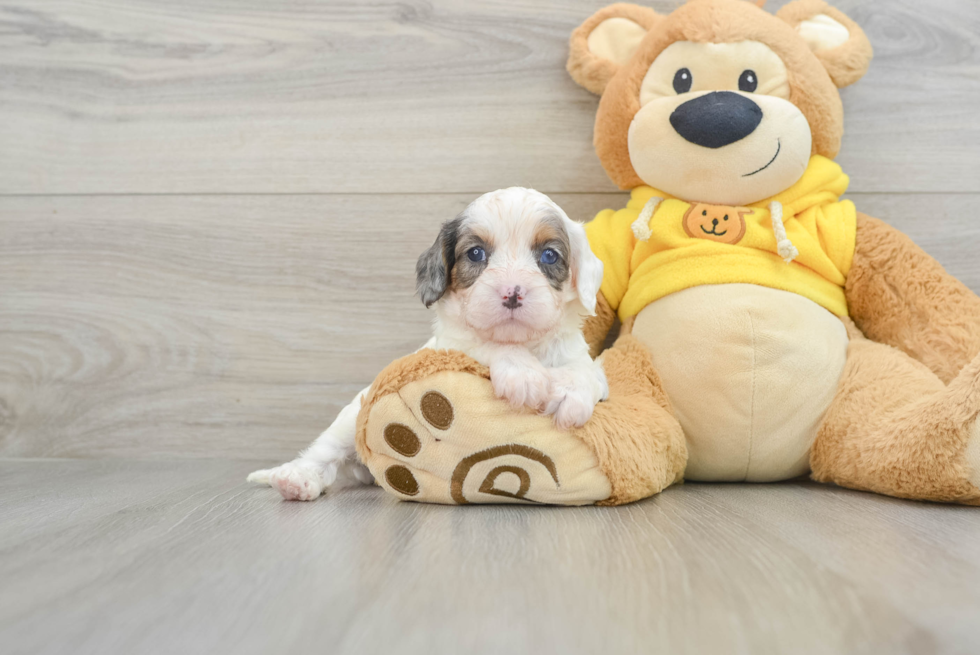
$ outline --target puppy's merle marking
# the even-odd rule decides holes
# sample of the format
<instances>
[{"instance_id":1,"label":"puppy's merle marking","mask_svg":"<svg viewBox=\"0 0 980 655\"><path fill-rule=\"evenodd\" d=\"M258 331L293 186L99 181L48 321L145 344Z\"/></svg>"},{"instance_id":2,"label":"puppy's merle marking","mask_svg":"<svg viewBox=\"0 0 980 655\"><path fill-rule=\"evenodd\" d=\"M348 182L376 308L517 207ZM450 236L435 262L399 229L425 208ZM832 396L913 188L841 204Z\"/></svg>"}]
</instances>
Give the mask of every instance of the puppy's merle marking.
<instances>
[{"instance_id":1,"label":"puppy's merle marking","mask_svg":"<svg viewBox=\"0 0 980 655\"><path fill-rule=\"evenodd\" d=\"M456 246L459 229L464 219L463 213L443 224L433 245L420 256L416 265L416 291L427 308L439 300L445 293L451 281L450 275L455 263L456 255Z\"/></svg>"},{"instance_id":2,"label":"puppy's merle marking","mask_svg":"<svg viewBox=\"0 0 980 655\"><path fill-rule=\"evenodd\" d=\"M570 240L561 217L557 214L551 214L541 220L532 250L535 256L539 268L554 289L560 290L569 279L570 271L569 259L570 255ZM550 250L554 256L545 255Z\"/></svg>"}]
</instances>

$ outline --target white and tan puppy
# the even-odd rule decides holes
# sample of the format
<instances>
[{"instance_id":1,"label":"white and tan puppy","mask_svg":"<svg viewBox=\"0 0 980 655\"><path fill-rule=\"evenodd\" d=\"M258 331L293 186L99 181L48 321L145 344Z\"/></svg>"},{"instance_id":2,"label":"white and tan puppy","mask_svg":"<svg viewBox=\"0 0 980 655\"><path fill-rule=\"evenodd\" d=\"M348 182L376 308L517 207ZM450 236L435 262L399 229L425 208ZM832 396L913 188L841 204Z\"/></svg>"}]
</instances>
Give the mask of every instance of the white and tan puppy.
<instances>
[{"instance_id":1,"label":"white and tan puppy","mask_svg":"<svg viewBox=\"0 0 980 655\"><path fill-rule=\"evenodd\" d=\"M602 278L602 263L592 254L583 227L572 220L548 197L534 190L515 187L487 193L470 204L460 215L444 224L434 244L417 261L417 290L425 306L435 308L434 335L423 348L459 350L489 367L495 393L517 407L526 406L552 417L561 429L583 425L591 416L596 405L609 392L601 362L592 360L581 330L583 319L595 311L596 297ZM370 473L355 460L355 421L367 388L342 410L332 425L296 459L275 468L253 472L247 480L275 486L285 499L312 500L340 479L371 483Z\"/></svg>"}]
</instances>

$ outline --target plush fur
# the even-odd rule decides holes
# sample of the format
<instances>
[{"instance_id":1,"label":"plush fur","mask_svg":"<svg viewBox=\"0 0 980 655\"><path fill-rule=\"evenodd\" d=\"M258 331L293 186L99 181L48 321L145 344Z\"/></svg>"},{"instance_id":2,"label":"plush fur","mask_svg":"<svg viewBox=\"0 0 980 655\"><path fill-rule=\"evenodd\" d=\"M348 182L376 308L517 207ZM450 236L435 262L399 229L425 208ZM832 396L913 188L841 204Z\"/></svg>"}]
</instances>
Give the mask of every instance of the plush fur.
<instances>
[{"instance_id":1,"label":"plush fur","mask_svg":"<svg viewBox=\"0 0 980 655\"><path fill-rule=\"evenodd\" d=\"M837 395L825 418L811 452L812 475L815 480L904 498L980 505L980 490L968 481L972 471L967 469L966 450L980 411L980 357L974 359L947 386L923 363L890 346L866 339L850 320L845 319L850 339L847 363Z\"/></svg>"},{"instance_id":2,"label":"plush fur","mask_svg":"<svg viewBox=\"0 0 980 655\"><path fill-rule=\"evenodd\" d=\"M582 440L594 451L602 469L611 482L612 494L599 505L617 505L632 502L659 492L670 485L681 481L686 463L687 454L683 431L671 412L670 404L645 347L629 335L623 335L603 356L610 385L610 400L598 406L591 421L576 431L575 436Z\"/></svg>"},{"instance_id":3,"label":"plush fur","mask_svg":"<svg viewBox=\"0 0 980 655\"><path fill-rule=\"evenodd\" d=\"M858 214L854 253L844 288L850 319L845 319L851 340L840 386L822 422L812 448L810 464L814 479L906 498L976 504L980 496L977 454L980 450L980 299L904 236L881 221ZM852 84L865 74L873 49L861 29L849 18L822 0L795 0L774 15L739 0L693 0L657 22L629 60L604 68L603 84L582 84L589 90L602 93L594 135L596 150L610 178L625 189L656 182L640 179L631 159L629 134L637 128L641 84L655 59L669 46L680 41L709 44L757 41L773 49L785 64L790 89L789 101L805 115L812 137L812 153L835 157L843 134L843 112L837 88ZM602 20L626 15L621 6L611 6L584 23L572 38L580 45ZM600 344L611 322L600 314L585 326L590 344ZM572 47L568 70L582 70L593 53Z\"/></svg>"},{"instance_id":4,"label":"plush fur","mask_svg":"<svg viewBox=\"0 0 980 655\"><path fill-rule=\"evenodd\" d=\"M850 314L856 324L868 338L897 348L924 364L944 383L950 383L980 351L980 299L961 282L948 274L940 264L926 254L905 235L881 221L858 213L857 245L845 288Z\"/></svg>"},{"instance_id":5,"label":"plush fur","mask_svg":"<svg viewBox=\"0 0 980 655\"><path fill-rule=\"evenodd\" d=\"M607 7L598 11L573 32L570 42L570 55L567 62L567 71L577 83L598 95L602 94L606 86L618 71L618 67L611 62L591 56L588 46L588 37L596 27L606 19L614 17L626 18L649 30L660 20L660 16L652 9L626 3L619 3Z\"/></svg>"},{"instance_id":6,"label":"plush fur","mask_svg":"<svg viewBox=\"0 0 980 655\"><path fill-rule=\"evenodd\" d=\"M616 314L600 291L597 296L596 309L595 315L587 318L583 326L583 335L590 349L590 355L594 358L598 356L602 349L606 338L616 319Z\"/></svg>"},{"instance_id":7,"label":"plush fur","mask_svg":"<svg viewBox=\"0 0 980 655\"><path fill-rule=\"evenodd\" d=\"M830 17L847 28L850 38L846 43L833 48L815 50L814 54L820 61L836 86L842 88L857 82L866 72L873 55L873 50L869 40L857 24L842 12L829 5L823 0L798 0L783 7L776 15L790 26L795 27L806 20L822 14Z\"/></svg>"}]
</instances>

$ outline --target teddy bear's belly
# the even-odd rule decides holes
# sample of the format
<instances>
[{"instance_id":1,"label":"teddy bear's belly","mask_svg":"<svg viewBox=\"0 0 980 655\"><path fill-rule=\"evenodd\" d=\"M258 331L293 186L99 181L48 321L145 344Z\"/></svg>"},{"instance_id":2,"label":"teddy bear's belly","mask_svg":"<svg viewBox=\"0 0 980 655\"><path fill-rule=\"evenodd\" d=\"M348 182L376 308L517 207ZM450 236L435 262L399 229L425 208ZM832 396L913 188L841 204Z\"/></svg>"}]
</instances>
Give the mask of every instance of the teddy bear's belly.
<instances>
[{"instance_id":1,"label":"teddy bear's belly","mask_svg":"<svg viewBox=\"0 0 980 655\"><path fill-rule=\"evenodd\" d=\"M651 349L654 363L686 436L690 456L684 478L707 481L771 481L791 478L809 472L809 451L820 423L835 394L844 367L848 341L842 321L821 306L797 294L749 284L728 284L695 287L666 296L639 312L631 332Z\"/></svg>"}]
</instances>

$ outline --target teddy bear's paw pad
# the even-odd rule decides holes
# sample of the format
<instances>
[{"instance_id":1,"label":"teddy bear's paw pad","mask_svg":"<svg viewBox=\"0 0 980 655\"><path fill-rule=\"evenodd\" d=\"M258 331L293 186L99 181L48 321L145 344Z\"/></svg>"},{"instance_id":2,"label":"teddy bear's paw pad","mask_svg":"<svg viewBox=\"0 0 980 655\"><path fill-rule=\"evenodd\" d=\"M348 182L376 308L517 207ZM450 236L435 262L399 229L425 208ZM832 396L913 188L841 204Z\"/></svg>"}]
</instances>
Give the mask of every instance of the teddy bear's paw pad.
<instances>
[{"instance_id":1,"label":"teddy bear's paw pad","mask_svg":"<svg viewBox=\"0 0 980 655\"><path fill-rule=\"evenodd\" d=\"M399 423L391 423L385 426L383 434L385 442L398 454L407 457L412 457L420 452L421 446L421 441L417 435L408 427Z\"/></svg>"},{"instance_id":2,"label":"teddy bear's paw pad","mask_svg":"<svg viewBox=\"0 0 980 655\"><path fill-rule=\"evenodd\" d=\"M418 483L410 469L402 465L391 465L385 471L385 480L390 487L396 491L407 496L413 496L419 494L419 487Z\"/></svg>"},{"instance_id":3,"label":"teddy bear's paw pad","mask_svg":"<svg viewBox=\"0 0 980 655\"><path fill-rule=\"evenodd\" d=\"M370 453L367 463L380 485L401 499L450 504L507 503L587 504L607 498L611 492L609 481L599 468L594 454L572 433L555 428L550 418L511 408L507 402L496 397L488 379L464 373L443 372L406 385L397 392L381 397L370 409L364 443Z\"/></svg>"},{"instance_id":4,"label":"teddy bear's paw pad","mask_svg":"<svg viewBox=\"0 0 980 655\"><path fill-rule=\"evenodd\" d=\"M452 424L454 416L452 405L446 397L436 391L429 391L423 395L419 403L420 412L427 423L440 430L447 430Z\"/></svg>"}]
</instances>

